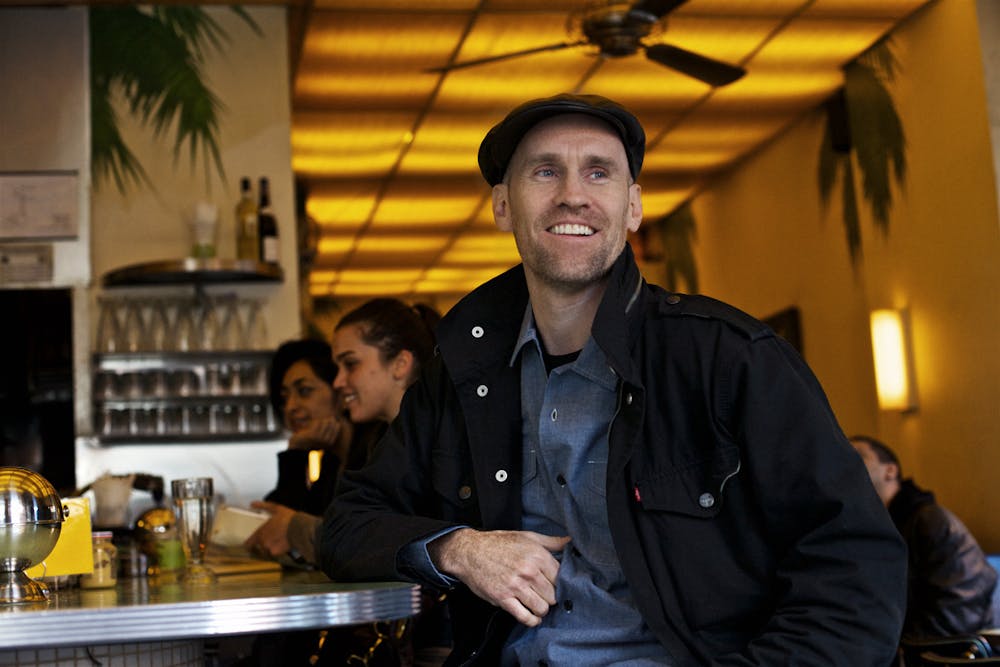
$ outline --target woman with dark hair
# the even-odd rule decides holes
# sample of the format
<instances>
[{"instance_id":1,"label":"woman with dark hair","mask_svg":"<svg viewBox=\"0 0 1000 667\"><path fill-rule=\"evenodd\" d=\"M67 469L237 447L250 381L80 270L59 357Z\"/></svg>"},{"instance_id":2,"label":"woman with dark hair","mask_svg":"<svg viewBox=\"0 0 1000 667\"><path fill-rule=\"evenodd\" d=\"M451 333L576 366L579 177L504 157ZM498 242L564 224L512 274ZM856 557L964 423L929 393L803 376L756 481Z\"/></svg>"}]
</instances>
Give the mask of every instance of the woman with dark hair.
<instances>
[{"instance_id":1,"label":"woman with dark hair","mask_svg":"<svg viewBox=\"0 0 1000 667\"><path fill-rule=\"evenodd\" d=\"M276 488L265 497L265 501L252 503L254 507L268 511L271 518L248 538L246 546L279 557L287 555L294 559L315 562L314 526L334 495L338 478L347 461L354 428L345 417L339 394L332 386L337 372L329 344L321 340L305 339L286 342L277 349L272 360L269 378L269 393L272 406L290 434L288 448L278 454L278 480ZM320 466L312 465L318 459Z\"/></svg>"},{"instance_id":2,"label":"woman with dark hair","mask_svg":"<svg viewBox=\"0 0 1000 667\"><path fill-rule=\"evenodd\" d=\"M344 316L335 327L332 347L335 360L340 369L333 386L341 392L352 422L361 423L376 421L388 423L398 414L403 394L417 378L422 367L434 353L434 331L440 316L426 305L411 307L396 299L378 298L369 301Z\"/></svg>"}]
</instances>

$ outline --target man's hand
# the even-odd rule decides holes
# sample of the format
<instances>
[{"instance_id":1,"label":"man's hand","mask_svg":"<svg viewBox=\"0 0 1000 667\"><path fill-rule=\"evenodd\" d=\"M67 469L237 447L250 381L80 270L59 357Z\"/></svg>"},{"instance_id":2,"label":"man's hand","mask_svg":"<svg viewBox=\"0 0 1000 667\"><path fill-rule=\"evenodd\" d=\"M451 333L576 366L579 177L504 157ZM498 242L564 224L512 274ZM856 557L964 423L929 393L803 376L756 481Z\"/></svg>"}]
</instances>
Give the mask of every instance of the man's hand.
<instances>
[{"instance_id":1,"label":"man's hand","mask_svg":"<svg viewBox=\"0 0 1000 667\"><path fill-rule=\"evenodd\" d=\"M244 541L244 546L252 551L261 551L273 557L277 557L288 553L291 547L287 536L288 528L295 511L283 505L265 501L253 501L250 507L267 511L271 514L270 518Z\"/></svg>"},{"instance_id":2,"label":"man's hand","mask_svg":"<svg viewBox=\"0 0 1000 667\"><path fill-rule=\"evenodd\" d=\"M552 537L529 531L480 531L466 528L454 531L431 542L427 547L433 562L439 570L457 578L467 585L475 594L510 613L519 622L530 627L536 626L555 603L555 583L560 564L551 553L559 551L570 541L570 537Z\"/></svg>"}]
</instances>

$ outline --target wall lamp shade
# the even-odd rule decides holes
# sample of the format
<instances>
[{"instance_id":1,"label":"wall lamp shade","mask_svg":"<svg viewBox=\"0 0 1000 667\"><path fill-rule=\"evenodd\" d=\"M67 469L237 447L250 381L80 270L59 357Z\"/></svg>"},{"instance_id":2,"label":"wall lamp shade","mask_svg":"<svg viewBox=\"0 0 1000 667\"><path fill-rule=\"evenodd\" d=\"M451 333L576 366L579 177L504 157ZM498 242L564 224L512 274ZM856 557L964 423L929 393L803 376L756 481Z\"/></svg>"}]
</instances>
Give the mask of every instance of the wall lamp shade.
<instances>
[{"instance_id":1,"label":"wall lamp shade","mask_svg":"<svg viewBox=\"0 0 1000 667\"><path fill-rule=\"evenodd\" d=\"M872 311L870 319L877 394L880 408L885 410L914 411L917 405L909 331L909 318L906 310L880 309Z\"/></svg>"}]
</instances>

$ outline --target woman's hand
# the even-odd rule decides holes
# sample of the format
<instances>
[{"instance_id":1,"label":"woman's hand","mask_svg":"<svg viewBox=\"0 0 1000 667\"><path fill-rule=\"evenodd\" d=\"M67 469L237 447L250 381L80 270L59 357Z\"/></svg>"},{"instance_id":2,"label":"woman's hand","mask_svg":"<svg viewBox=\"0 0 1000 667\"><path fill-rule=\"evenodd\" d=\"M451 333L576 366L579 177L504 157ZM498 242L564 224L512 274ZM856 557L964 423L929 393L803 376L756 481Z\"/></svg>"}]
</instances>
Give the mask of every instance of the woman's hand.
<instances>
[{"instance_id":1,"label":"woman's hand","mask_svg":"<svg viewBox=\"0 0 1000 667\"><path fill-rule=\"evenodd\" d=\"M338 441L338 437L343 429L343 419L337 416L310 421L307 427L293 433L289 441L289 449L315 450L333 447Z\"/></svg>"},{"instance_id":2,"label":"woman's hand","mask_svg":"<svg viewBox=\"0 0 1000 667\"><path fill-rule=\"evenodd\" d=\"M271 514L270 518L263 524L244 542L244 546L252 552L262 552L272 557L277 557L288 553L291 548L288 538L288 528L295 511L281 504L264 501L253 501L250 506L255 509L261 509Z\"/></svg>"}]
</instances>

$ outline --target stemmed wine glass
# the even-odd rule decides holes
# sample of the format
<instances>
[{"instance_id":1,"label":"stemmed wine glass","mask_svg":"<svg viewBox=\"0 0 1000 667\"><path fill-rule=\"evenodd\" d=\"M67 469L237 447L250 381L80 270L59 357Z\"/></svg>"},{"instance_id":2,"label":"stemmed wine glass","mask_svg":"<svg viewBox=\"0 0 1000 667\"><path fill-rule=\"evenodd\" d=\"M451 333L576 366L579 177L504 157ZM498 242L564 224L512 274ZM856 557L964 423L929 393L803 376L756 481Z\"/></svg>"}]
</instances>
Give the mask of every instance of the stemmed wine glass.
<instances>
[{"instance_id":1,"label":"stemmed wine glass","mask_svg":"<svg viewBox=\"0 0 1000 667\"><path fill-rule=\"evenodd\" d=\"M187 564L183 579L186 584L209 584L217 581L216 575L203 563L212 524L213 479L208 477L171 480L171 489L177 523Z\"/></svg>"}]
</instances>

